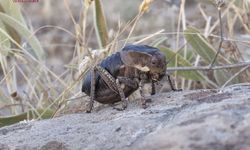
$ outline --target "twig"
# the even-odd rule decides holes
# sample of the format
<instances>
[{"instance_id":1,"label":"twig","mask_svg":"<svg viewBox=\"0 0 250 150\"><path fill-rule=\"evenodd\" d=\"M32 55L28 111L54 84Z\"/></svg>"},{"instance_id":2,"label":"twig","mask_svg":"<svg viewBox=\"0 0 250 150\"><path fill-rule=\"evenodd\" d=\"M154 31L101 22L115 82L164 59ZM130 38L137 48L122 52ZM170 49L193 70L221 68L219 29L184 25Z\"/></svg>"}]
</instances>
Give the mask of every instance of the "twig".
<instances>
[{"instance_id":1,"label":"twig","mask_svg":"<svg viewBox=\"0 0 250 150\"><path fill-rule=\"evenodd\" d=\"M248 62L242 62L234 64L223 65L219 66L212 66L212 68L209 64L209 66L204 66L188 67L171 67L167 68L167 71L186 71L201 70L207 71L210 70L215 70L226 69L237 68L241 67L250 66L250 61L246 61Z\"/></svg>"},{"instance_id":2,"label":"twig","mask_svg":"<svg viewBox=\"0 0 250 150\"><path fill-rule=\"evenodd\" d=\"M249 68L250 66L246 66L243 68L232 76L233 77L229 77L231 78L229 79L223 84L221 88L223 88L227 85L236 77Z\"/></svg>"},{"instance_id":3,"label":"twig","mask_svg":"<svg viewBox=\"0 0 250 150\"><path fill-rule=\"evenodd\" d=\"M224 4L225 3L224 0L218 0L216 5L217 5L218 12L220 25L220 41L218 50L210 65L210 68L212 68L215 62L217 57L221 50L222 44L224 40L223 35L222 18L221 20L221 8Z\"/></svg>"},{"instance_id":4,"label":"twig","mask_svg":"<svg viewBox=\"0 0 250 150\"><path fill-rule=\"evenodd\" d=\"M23 105L27 106L27 105L19 103L15 103L13 104L8 104L0 107L0 110L10 107L17 106L25 106Z\"/></svg>"},{"instance_id":5,"label":"twig","mask_svg":"<svg viewBox=\"0 0 250 150\"><path fill-rule=\"evenodd\" d=\"M164 32L164 29L159 30L161 31L157 31L157 32L147 36L147 37L144 38L136 42L134 42L134 44L138 44L143 42L151 38Z\"/></svg>"},{"instance_id":6,"label":"twig","mask_svg":"<svg viewBox=\"0 0 250 150\"><path fill-rule=\"evenodd\" d=\"M78 100L84 97L87 97L87 95L84 95L80 96L72 98L65 99L65 101L71 101Z\"/></svg>"}]
</instances>

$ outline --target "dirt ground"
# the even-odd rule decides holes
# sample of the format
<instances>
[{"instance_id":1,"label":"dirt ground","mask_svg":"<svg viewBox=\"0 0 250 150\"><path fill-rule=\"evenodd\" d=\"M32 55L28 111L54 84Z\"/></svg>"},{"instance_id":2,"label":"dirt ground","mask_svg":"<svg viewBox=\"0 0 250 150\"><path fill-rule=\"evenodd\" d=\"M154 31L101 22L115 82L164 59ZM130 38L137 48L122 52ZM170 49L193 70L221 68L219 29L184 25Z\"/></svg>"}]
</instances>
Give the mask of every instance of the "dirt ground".
<instances>
[{"instance_id":1,"label":"dirt ground","mask_svg":"<svg viewBox=\"0 0 250 150\"><path fill-rule=\"evenodd\" d=\"M246 150L250 145L249 141L250 137L249 129L250 125L250 100L250 84L230 86L224 89L214 90L200 90L162 93L151 97L153 101L146 110L141 108L138 100L129 103L129 107L124 111L118 111L109 106L96 107L91 114L82 113L62 116L57 118L47 120L23 122L7 127L0 128L0 148L4 150L13 149L58 149L69 150L84 149L88 150L101 149L152 149L188 150L209 149L222 150L226 149L235 150Z\"/></svg>"}]
</instances>

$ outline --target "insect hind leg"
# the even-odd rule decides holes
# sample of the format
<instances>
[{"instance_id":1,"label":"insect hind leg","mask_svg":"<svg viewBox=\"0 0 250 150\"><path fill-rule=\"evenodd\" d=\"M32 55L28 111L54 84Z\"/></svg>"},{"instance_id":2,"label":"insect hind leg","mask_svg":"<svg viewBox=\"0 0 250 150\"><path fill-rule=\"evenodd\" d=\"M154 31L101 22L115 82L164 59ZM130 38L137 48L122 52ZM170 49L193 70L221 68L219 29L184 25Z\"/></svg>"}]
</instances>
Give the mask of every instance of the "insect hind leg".
<instances>
[{"instance_id":1,"label":"insect hind leg","mask_svg":"<svg viewBox=\"0 0 250 150\"><path fill-rule=\"evenodd\" d=\"M88 104L87 103L87 108L86 112L89 113L91 112L93 107L95 96L96 82L96 71L95 66L91 71L91 76L92 74L91 79L91 85L90 96L90 100Z\"/></svg>"},{"instance_id":2,"label":"insect hind leg","mask_svg":"<svg viewBox=\"0 0 250 150\"><path fill-rule=\"evenodd\" d=\"M123 90L121 86L121 83L118 78L116 79L105 69L100 66L96 66L95 68L98 73L100 76L108 86L108 87L116 93L119 94L122 102L122 108L117 108L117 110L123 110L127 108L127 106L128 102L126 98Z\"/></svg>"}]
</instances>

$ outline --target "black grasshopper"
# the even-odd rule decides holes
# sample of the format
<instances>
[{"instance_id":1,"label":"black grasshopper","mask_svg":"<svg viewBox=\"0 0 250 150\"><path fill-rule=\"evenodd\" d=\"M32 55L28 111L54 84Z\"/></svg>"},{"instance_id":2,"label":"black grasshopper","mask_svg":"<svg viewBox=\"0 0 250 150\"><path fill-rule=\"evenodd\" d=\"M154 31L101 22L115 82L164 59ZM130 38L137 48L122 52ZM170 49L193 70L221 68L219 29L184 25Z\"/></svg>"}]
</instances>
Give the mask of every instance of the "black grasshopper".
<instances>
[{"instance_id":1,"label":"black grasshopper","mask_svg":"<svg viewBox=\"0 0 250 150\"><path fill-rule=\"evenodd\" d=\"M145 45L129 45L124 47L121 51L115 53L109 56L105 59L101 61L101 63L91 69L84 78L82 88L82 92L86 93L91 99L87 108L87 112L91 112L93 106L94 100L104 104L113 104L119 101L122 101L122 110L126 108L128 103L126 98L139 88L141 96L142 107L146 109L146 100L142 88L145 83L152 82L152 90L151 95L155 94L155 83L163 78L166 74L166 60L165 56L159 49ZM167 75L172 90L175 90L171 82L169 75Z\"/></svg>"}]
</instances>

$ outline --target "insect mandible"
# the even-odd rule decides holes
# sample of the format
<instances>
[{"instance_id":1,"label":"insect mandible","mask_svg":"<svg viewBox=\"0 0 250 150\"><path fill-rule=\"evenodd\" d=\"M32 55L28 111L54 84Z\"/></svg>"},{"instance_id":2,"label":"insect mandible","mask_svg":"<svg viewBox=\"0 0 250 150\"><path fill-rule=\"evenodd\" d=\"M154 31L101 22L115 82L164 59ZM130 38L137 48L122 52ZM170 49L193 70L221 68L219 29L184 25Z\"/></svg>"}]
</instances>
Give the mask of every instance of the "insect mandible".
<instances>
[{"instance_id":1,"label":"insect mandible","mask_svg":"<svg viewBox=\"0 0 250 150\"><path fill-rule=\"evenodd\" d=\"M90 113L93 107L94 100L104 104L113 104L120 101L122 102L122 106L121 110L123 110L127 107L128 103L127 97L131 95L135 91L139 88L141 97L141 104L143 108L147 108L145 95L143 91L143 87L145 83L151 83L152 87L151 95L155 94L155 83L163 78L166 74L167 64L165 55L157 48L145 45L127 45L120 51L113 54L109 56L91 69L92 70L88 71L84 79L83 78L82 92L86 93L90 98L90 102L88 103L86 112ZM169 75L167 75L170 85L172 90L176 90L173 86Z\"/></svg>"}]
</instances>

